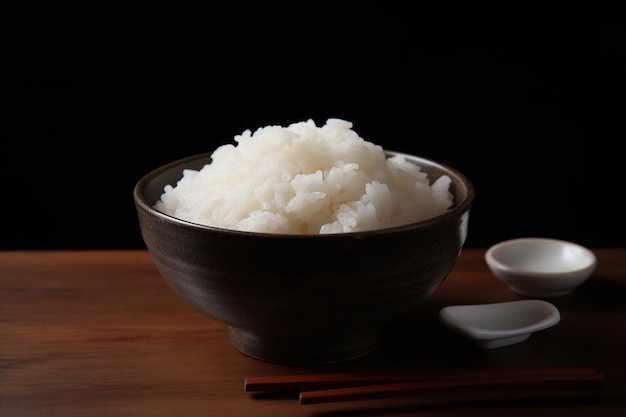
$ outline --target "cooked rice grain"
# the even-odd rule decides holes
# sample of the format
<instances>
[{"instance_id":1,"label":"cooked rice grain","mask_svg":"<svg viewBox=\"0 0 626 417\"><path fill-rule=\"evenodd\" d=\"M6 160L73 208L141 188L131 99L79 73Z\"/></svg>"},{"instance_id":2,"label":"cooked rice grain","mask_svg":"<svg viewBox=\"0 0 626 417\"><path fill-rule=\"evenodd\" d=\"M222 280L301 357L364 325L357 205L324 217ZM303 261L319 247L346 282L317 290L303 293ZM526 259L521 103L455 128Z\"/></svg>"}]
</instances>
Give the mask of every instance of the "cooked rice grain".
<instances>
[{"instance_id":1,"label":"cooked rice grain","mask_svg":"<svg viewBox=\"0 0 626 417\"><path fill-rule=\"evenodd\" d=\"M420 167L401 156L387 158L382 147L364 140L352 129L352 122L339 119L328 119L325 125L319 127L311 120L295 123L285 127L271 125L259 128L253 134L249 129L234 137L235 143L221 146L212 153L212 160L198 171L187 169L175 186L167 185L155 208L163 213L195 223L221 228L252 232L294 234L316 234L345 233L386 228L408 224L438 215L453 206L453 196L449 190L451 179L443 175L432 184Z\"/></svg>"}]
</instances>

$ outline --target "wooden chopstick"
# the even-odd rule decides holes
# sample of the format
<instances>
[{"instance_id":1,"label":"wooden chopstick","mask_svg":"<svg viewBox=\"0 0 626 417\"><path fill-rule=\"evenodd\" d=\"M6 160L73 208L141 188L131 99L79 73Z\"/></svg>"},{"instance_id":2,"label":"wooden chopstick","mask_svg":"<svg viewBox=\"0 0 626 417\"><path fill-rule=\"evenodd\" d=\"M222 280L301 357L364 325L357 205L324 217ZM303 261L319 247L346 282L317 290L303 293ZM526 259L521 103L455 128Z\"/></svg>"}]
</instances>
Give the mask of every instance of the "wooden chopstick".
<instances>
[{"instance_id":1,"label":"wooden chopstick","mask_svg":"<svg viewBox=\"0 0 626 417\"><path fill-rule=\"evenodd\" d=\"M554 374L534 375L510 375L475 378L447 379L424 381L415 381L377 385L373 385L300 392L299 401L301 405L348 401L403 397L430 394L460 392L468 392L482 390L535 389L596 389L601 387L603 379L602 374L596 373L594 374L586 374L558 375Z\"/></svg>"},{"instance_id":2,"label":"wooden chopstick","mask_svg":"<svg viewBox=\"0 0 626 417\"><path fill-rule=\"evenodd\" d=\"M297 392L382 384L418 381L449 380L488 378L503 376L531 376L554 375L572 378L583 378L588 377L592 379L598 377L599 373L593 368L522 368L518 369L492 369L458 370L414 371L390 372L319 373L315 374L261 376L244 378L244 391L286 392Z\"/></svg>"}]
</instances>

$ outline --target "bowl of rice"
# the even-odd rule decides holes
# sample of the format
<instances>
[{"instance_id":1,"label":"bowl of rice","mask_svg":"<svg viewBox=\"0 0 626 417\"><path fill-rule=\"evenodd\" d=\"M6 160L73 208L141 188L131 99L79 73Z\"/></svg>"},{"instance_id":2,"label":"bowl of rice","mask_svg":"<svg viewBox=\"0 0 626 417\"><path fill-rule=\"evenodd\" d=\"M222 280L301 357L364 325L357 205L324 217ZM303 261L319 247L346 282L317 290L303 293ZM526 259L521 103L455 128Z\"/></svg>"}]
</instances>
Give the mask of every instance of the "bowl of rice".
<instances>
[{"instance_id":1,"label":"bowl of rice","mask_svg":"<svg viewBox=\"0 0 626 417\"><path fill-rule=\"evenodd\" d=\"M133 192L142 236L155 266L174 292L203 313L227 326L233 346L246 355L269 362L297 365L313 365L340 362L367 355L381 345L386 324L416 309L439 288L457 261L467 236L469 215L474 199L474 188L465 175L450 166L421 157L385 149L359 136L349 120L329 119L319 127L312 119L283 126L271 125L234 136L234 141L209 152L174 161L145 174L137 183Z\"/></svg>"}]
</instances>

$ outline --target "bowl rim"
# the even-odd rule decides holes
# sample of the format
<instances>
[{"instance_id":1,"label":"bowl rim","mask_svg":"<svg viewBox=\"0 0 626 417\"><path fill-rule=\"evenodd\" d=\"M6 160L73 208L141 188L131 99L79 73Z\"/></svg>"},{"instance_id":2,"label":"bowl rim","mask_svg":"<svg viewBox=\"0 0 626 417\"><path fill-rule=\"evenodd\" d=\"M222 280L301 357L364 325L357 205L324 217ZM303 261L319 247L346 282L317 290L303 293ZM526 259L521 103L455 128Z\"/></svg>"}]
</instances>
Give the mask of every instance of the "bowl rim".
<instances>
[{"instance_id":1,"label":"bowl rim","mask_svg":"<svg viewBox=\"0 0 626 417\"><path fill-rule=\"evenodd\" d=\"M205 159L209 162L214 151L195 154L174 160L157 167L143 175L136 183L133 190L133 197L135 204L147 213L163 221L198 230L205 230L230 235L253 236L278 239L336 239L348 236L356 238L367 236L404 232L438 223L441 219L451 217L461 213L469 213L475 200L475 189L473 184L466 175L449 165L436 160L405 152L383 149L387 158L397 155L404 156L410 161L417 164L423 163L429 167L433 167L444 170L458 178L467 191L463 199L442 213L433 217L404 225L386 228L346 233L312 234L291 234L245 231L222 228L196 223L178 218L159 211L150 205L144 197L144 191L148 183L158 175L180 165L182 174L183 165Z\"/></svg>"},{"instance_id":2,"label":"bowl rim","mask_svg":"<svg viewBox=\"0 0 626 417\"><path fill-rule=\"evenodd\" d=\"M523 275L536 278L547 277L563 277L578 273L585 272L591 273L597 265L597 258L593 251L583 245L570 241L561 239L545 237L520 237L498 242L487 249L484 256L485 260L489 267L493 270L505 271L512 274ZM582 266L560 271L545 271L531 270L511 265L500 260L497 254L501 249L524 245L535 244L546 244L564 247L571 247L575 248L585 255L587 261Z\"/></svg>"}]
</instances>

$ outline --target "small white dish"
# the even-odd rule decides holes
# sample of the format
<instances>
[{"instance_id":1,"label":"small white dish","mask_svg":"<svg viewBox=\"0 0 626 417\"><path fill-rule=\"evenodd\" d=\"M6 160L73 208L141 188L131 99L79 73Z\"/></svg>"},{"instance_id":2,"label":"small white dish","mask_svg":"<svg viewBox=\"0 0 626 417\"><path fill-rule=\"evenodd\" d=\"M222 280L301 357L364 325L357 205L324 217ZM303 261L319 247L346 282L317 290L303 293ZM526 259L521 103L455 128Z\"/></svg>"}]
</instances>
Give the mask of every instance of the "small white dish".
<instances>
[{"instance_id":1,"label":"small white dish","mask_svg":"<svg viewBox=\"0 0 626 417\"><path fill-rule=\"evenodd\" d=\"M441 309L439 315L441 322L449 329L466 337L477 346L486 349L493 349L523 342L529 338L532 333L554 326L560 321L560 311L552 304L543 300L528 299L497 303L485 304L448 306Z\"/></svg>"},{"instance_id":2,"label":"small white dish","mask_svg":"<svg viewBox=\"0 0 626 417\"><path fill-rule=\"evenodd\" d=\"M597 263L596 257L591 250L575 243L556 239L544 238L519 238L501 242L489 248L485 254L485 261L494 275L509 286L512 291L521 295L542 298L556 297L567 294L587 280L595 270Z\"/></svg>"}]
</instances>

